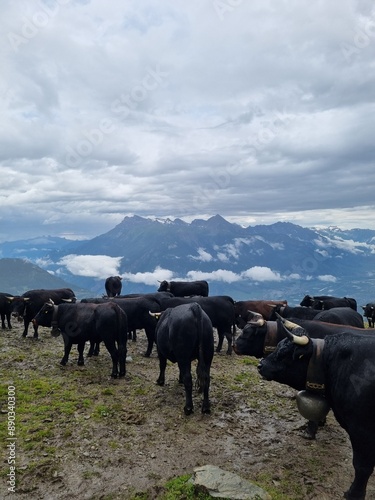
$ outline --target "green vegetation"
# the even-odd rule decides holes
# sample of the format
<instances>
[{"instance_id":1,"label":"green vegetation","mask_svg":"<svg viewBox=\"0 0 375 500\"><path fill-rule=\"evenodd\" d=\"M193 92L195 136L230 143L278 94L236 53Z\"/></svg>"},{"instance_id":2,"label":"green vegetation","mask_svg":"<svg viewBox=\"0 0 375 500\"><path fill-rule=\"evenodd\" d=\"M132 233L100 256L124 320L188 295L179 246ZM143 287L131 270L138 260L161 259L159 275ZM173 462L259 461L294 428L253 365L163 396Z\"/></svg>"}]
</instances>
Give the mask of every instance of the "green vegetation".
<instances>
[{"instance_id":1,"label":"green vegetation","mask_svg":"<svg viewBox=\"0 0 375 500\"><path fill-rule=\"evenodd\" d=\"M206 493L198 490L190 480L192 475L184 475L173 479L169 481L165 484L166 493L160 497L160 500L174 500L178 499L191 500L209 500L213 498Z\"/></svg>"}]
</instances>

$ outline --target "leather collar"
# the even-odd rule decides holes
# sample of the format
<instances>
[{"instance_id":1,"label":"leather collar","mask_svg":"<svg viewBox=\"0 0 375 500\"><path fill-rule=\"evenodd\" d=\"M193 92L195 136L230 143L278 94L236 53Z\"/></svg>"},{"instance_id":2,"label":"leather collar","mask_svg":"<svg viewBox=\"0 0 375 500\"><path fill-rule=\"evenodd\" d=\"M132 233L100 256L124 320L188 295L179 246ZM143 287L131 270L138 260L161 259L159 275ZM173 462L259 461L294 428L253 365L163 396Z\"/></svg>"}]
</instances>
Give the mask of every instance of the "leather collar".
<instances>
[{"instance_id":1,"label":"leather collar","mask_svg":"<svg viewBox=\"0 0 375 500\"><path fill-rule=\"evenodd\" d=\"M310 359L307 371L306 390L323 395L324 395L325 391L325 380L323 367L322 362L322 355L324 347L324 339L311 339L313 346L313 353Z\"/></svg>"},{"instance_id":2,"label":"leather collar","mask_svg":"<svg viewBox=\"0 0 375 500\"><path fill-rule=\"evenodd\" d=\"M278 342L278 330L277 323L275 322L267 322L266 325L266 329L267 327L264 343L263 352L265 356L266 356L275 350Z\"/></svg>"}]
</instances>

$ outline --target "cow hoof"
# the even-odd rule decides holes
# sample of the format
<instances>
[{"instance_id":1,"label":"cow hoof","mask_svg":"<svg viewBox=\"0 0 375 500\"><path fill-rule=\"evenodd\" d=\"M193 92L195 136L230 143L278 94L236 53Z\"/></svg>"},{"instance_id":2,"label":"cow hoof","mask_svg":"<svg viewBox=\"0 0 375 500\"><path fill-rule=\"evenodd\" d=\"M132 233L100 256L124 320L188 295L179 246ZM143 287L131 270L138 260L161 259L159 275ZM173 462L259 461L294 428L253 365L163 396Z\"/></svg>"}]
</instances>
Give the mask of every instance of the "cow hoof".
<instances>
[{"instance_id":1,"label":"cow hoof","mask_svg":"<svg viewBox=\"0 0 375 500\"><path fill-rule=\"evenodd\" d=\"M315 440L316 438L316 433L308 432L310 431L306 430L305 431L301 433L301 435L304 439L309 440Z\"/></svg>"},{"instance_id":2,"label":"cow hoof","mask_svg":"<svg viewBox=\"0 0 375 500\"><path fill-rule=\"evenodd\" d=\"M125 377L126 373L127 372L120 372L119 375L120 379L121 378Z\"/></svg>"},{"instance_id":3,"label":"cow hoof","mask_svg":"<svg viewBox=\"0 0 375 500\"><path fill-rule=\"evenodd\" d=\"M66 366L67 362L63 360L61 360L60 363L61 364L59 365Z\"/></svg>"},{"instance_id":4,"label":"cow hoof","mask_svg":"<svg viewBox=\"0 0 375 500\"><path fill-rule=\"evenodd\" d=\"M117 374L113 374L112 372L111 377L112 378L117 379Z\"/></svg>"},{"instance_id":5,"label":"cow hoof","mask_svg":"<svg viewBox=\"0 0 375 500\"><path fill-rule=\"evenodd\" d=\"M190 415L194 412L193 408L190 408L184 407L184 412L186 416Z\"/></svg>"},{"instance_id":6,"label":"cow hoof","mask_svg":"<svg viewBox=\"0 0 375 500\"><path fill-rule=\"evenodd\" d=\"M163 380L159 380L159 378L156 382L156 384L160 386L164 386L164 382L165 383Z\"/></svg>"},{"instance_id":7,"label":"cow hoof","mask_svg":"<svg viewBox=\"0 0 375 500\"><path fill-rule=\"evenodd\" d=\"M202 407L202 414L210 414L211 412L210 408L208 407Z\"/></svg>"},{"instance_id":8,"label":"cow hoof","mask_svg":"<svg viewBox=\"0 0 375 500\"><path fill-rule=\"evenodd\" d=\"M145 357L149 358L151 353L146 352L144 355L144 357Z\"/></svg>"},{"instance_id":9,"label":"cow hoof","mask_svg":"<svg viewBox=\"0 0 375 500\"><path fill-rule=\"evenodd\" d=\"M77 364L79 366L84 366L84 361L78 361Z\"/></svg>"}]
</instances>

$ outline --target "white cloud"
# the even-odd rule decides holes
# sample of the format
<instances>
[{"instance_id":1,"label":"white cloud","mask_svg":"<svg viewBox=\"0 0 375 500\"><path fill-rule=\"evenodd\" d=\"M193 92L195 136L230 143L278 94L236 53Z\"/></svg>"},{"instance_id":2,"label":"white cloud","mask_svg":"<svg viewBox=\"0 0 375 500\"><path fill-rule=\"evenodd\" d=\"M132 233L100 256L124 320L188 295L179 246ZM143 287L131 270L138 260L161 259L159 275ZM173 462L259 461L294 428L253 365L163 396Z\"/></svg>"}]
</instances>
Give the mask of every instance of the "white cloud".
<instances>
[{"instance_id":1,"label":"white cloud","mask_svg":"<svg viewBox=\"0 0 375 500\"><path fill-rule=\"evenodd\" d=\"M143 283L147 285L153 285L158 286L158 282L165 280L169 281L173 280L173 272L159 267L158 267L152 272L145 272L143 273L139 272L134 274L130 273L125 273L122 275L123 279L136 283Z\"/></svg>"},{"instance_id":2,"label":"white cloud","mask_svg":"<svg viewBox=\"0 0 375 500\"><path fill-rule=\"evenodd\" d=\"M194 260L205 262L209 262L213 260L213 258L211 254L203 249L204 248L198 248L197 253L198 251L198 256L189 255L189 257L190 257Z\"/></svg>"},{"instance_id":3,"label":"white cloud","mask_svg":"<svg viewBox=\"0 0 375 500\"><path fill-rule=\"evenodd\" d=\"M336 282L337 280L335 276L331 275L321 275L317 277L320 281L329 282Z\"/></svg>"},{"instance_id":4,"label":"white cloud","mask_svg":"<svg viewBox=\"0 0 375 500\"><path fill-rule=\"evenodd\" d=\"M241 280L241 276L228 270L219 269L212 272L190 271L186 274L189 280L197 280L218 281L222 281L228 283L236 282Z\"/></svg>"},{"instance_id":5,"label":"white cloud","mask_svg":"<svg viewBox=\"0 0 375 500\"><path fill-rule=\"evenodd\" d=\"M357 242L353 240L348 240L350 239L345 240L336 236L335 238L331 238L317 239L313 241L319 246L323 248L334 247L354 254L358 254L362 253L366 250L370 250L372 254L375 253L375 245L362 242Z\"/></svg>"},{"instance_id":6,"label":"white cloud","mask_svg":"<svg viewBox=\"0 0 375 500\"><path fill-rule=\"evenodd\" d=\"M77 255L71 254L62 258L57 264L64 266L73 274L80 276L95 277L95 278L104 279L109 276L118 275L120 264L122 257L112 257L105 255Z\"/></svg>"},{"instance_id":7,"label":"white cloud","mask_svg":"<svg viewBox=\"0 0 375 500\"><path fill-rule=\"evenodd\" d=\"M269 267L255 266L248 269L240 274L244 278L250 279L256 281L282 281L283 278L281 277L280 273L273 271Z\"/></svg>"}]
</instances>

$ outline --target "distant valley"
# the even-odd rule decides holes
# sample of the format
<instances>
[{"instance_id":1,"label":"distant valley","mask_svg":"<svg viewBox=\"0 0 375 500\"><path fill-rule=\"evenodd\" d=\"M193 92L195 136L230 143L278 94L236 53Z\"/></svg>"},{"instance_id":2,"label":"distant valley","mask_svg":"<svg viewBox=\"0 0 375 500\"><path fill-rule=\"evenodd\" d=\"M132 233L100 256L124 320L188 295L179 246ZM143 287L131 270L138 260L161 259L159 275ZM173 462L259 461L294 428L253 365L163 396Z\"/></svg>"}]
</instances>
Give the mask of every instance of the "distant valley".
<instances>
[{"instance_id":1,"label":"distant valley","mask_svg":"<svg viewBox=\"0 0 375 500\"><path fill-rule=\"evenodd\" d=\"M123 276L123 293L156 291L159 279L176 280L205 279L209 282L211 295L228 294L236 300L251 298L287 299L291 305L297 304L306 293L355 297L360 305L375 299L375 231L363 229L341 230L337 227L310 229L289 223L280 222L275 224L244 227L228 222L219 214L207 220L199 219L187 223L179 219L171 220L148 219L137 216L125 217L122 222L106 233L86 241L75 241L46 236L0 244L0 292L21 293L32 288L55 288L68 285L74 289L78 297L103 295L105 277L117 274Z\"/></svg>"}]
</instances>

